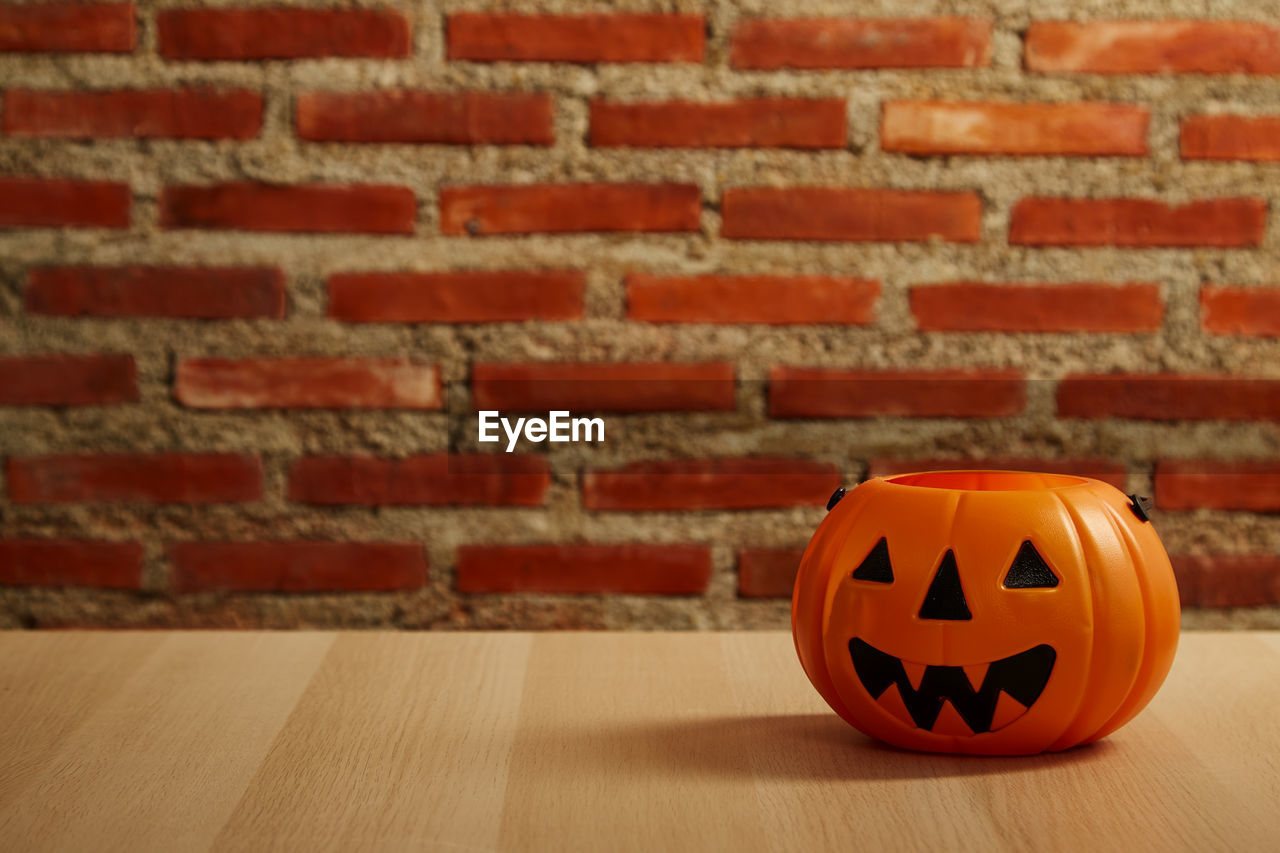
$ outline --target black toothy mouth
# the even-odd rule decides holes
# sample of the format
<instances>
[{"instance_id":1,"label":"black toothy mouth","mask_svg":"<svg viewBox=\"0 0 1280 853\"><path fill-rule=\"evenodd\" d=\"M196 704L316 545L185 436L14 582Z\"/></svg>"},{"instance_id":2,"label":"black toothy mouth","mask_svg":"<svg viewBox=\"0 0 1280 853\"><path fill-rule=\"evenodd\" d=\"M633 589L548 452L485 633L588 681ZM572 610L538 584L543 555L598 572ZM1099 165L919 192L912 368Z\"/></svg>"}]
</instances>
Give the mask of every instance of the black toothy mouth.
<instances>
[{"instance_id":1,"label":"black toothy mouth","mask_svg":"<svg viewBox=\"0 0 1280 853\"><path fill-rule=\"evenodd\" d=\"M849 649L855 670L864 688L881 707L908 725L940 734L967 736L998 730L1022 716L1040 696L1048 681L1056 659L1056 651L1046 643L990 663L967 666L926 665L902 660L878 649L858 638L849 641Z\"/></svg>"}]
</instances>

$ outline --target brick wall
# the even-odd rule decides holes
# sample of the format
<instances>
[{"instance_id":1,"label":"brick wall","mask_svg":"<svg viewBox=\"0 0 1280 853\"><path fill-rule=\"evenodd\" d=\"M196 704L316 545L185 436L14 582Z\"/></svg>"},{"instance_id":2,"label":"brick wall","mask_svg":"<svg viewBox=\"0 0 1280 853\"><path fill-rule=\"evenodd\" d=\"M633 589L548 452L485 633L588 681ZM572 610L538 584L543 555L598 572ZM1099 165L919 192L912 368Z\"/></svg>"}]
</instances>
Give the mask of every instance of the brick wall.
<instances>
[{"instance_id":1,"label":"brick wall","mask_svg":"<svg viewBox=\"0 0 1280 853\"><path fill-rule=\"evenodd\" d=\"M539 627L784 627L795 560L838 482L937 466L1001 466L1079 472L1153 497L1193 626L1280 626L1280 54L1280 10L1252 3L1173 0L1082 5L1072 21L1021 2L629 2L613 4L444 2L248 3L164 2L0 5L0 625ZM608 409L612 435L604 448L527 446L518 454L479 454L466 413L474 407Z\"/></svg>"}]
</instances>

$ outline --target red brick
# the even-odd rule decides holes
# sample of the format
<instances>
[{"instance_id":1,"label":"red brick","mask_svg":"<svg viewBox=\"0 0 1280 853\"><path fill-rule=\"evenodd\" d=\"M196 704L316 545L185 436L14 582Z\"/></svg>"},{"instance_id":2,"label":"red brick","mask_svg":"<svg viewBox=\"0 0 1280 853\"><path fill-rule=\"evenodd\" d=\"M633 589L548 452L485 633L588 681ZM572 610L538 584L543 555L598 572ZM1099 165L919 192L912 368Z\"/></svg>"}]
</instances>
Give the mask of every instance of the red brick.
<instances>
[{"instance_id":1,"label":"red brick","mask_svg":"<svg viewBox=\"0 0 1280 853\"><path fill-rule=\"evenodd\" d=\"M0 227L79 227L126 228L130 225L131 189L127 183L48 178L0 177Z\"/></svg>"},{"instance_id":2,"label":"red brick","mask_svg":"<svg viewBox=\"0 0 1280 853\"><path fill-rule=\"evenodd\" d=\"M43 539L0 539L0 584L8 586L34 586L47 587L74 586L137 589L141 586L143 547L140 543Z\"/></svg>"},{"instance_id":3,"label":"red brick","mask_svg":"<svg viewBox=\"0 0 1280 853\"><path fill-rule=\"evenodd\" d=\"M197 504L254 501L262 498L262 465L256 456L224 454L169 453L87 454L14 457L9 460L7 474L10 498L15 503L124 502Z\"/></svg>"},{"instance_id":4,"label":"red brick","mask_svg":"<svg viewBox=\"0 0 1280 853\"><path fill-rule=\"evenodd\" d=\"M978 282L951 283L910 289L910 303L918 329L926 331L1088 332L1138 332L1158 330L1162 325L1164 309L1158 285L1147 283L1113 285L1102 283L1025 284L990 284Z\"/></svg>"},{"instance_id":5,"label":"red brick","mask_svg":"<svg viewBox=\"0 0 1280 853\"><path fill-rule=\"evenodd\" d=\"M846 143L845 102L841 99L758 98L716 103L677 101L650 103L616 103L597 100L590 104L590 141L593 146L720 148L750 147L815 149L844 147Z\"/></svg>"},{"instance_id":6,"label":"red brick","mask_svg":"<svg viewBox=\"0 0 1280 853\"><path fill-rule=\"evenodd\" d=\"M814 18L810 19L748 20L740 22L733 31L731 43L731 63L734 68L771 70L788 68L817 69L976 67L989 65L991 25L989 21L969 18L912 18L890 19L851 18Z\"/></svg>"},{"instance_id":7,"label":"red brick","mask_svg":"<svg viewBox=\"0 0 1280 853\"><path fill-rule=\"evenodd\" d=\"M339 591L369 591L378 592L417 589L425 585L427 574L427 561L422 545L418 543L291 541L266 542L182 542L169 544L168 552L173 568L173 588L178 594L212 591L304 593Z\"/></svg>"},{"instance_id":8,"label":"red brick","mask_svg":"<svg viewBox=\"0 0 1280 853\"><path fill-rule=\"evenodd\" d=\"M573 594L610 593L676 595L697 595L705 592L712 570L710 549L703 545L606 544L602 545L528 545L502 546L482 545L462 546L458 549L457 590L463 593L531 592Z\"/></svg>"},{"instance_id":9,"label":"red brick","mask_svg":"<svg viewBox=\"0 0 1280 853\"><path fill-rule=\"evenodd\" d=\"M842 481L840 470L832 464L803 459L771 458L639 461L614 470L585 472L582 481L582 502L585 509L637 511L735 509L756 509L803 506L823 506Z\"/></svg>"},{"instance_id":10,"label":"red brick","mask_svg":"<svg viewBox=\"0 0 1280 853\"><path fill-rule=\"evenodd\" d=\"M885 101L880 129L882 150L918 154L1090 155L1146 155L1149 112L1146 108L1124 104L1100 103L991 103L936 101Z\"/></svg>"},{"instance_id":11,"label":"red brick","mask_svg":"<svg viewBox=\"0 0 1280 853\"><path fill-rule=\"evenodd\" d=\"M465 186L444 188L440 193L441 233L448 235L475 235L592 232L692 232L700 229L701 197L698 187L690 184L544 184L509 186Z\"/></svg>"},{"instance_id":12,"label":"red brick","mask_svg":"<svg viewBox=\"0 0 1280 853\"><path fill-rule=\"evenodd\" d=\"M544 93L431 92L398 90L349 93L309 93L298 96L295 113L298 136L305 140L362 143L522 144L551 145L554 141L552 97Z\"/></svg>"},{"instance_id":13,"label":"red brick","mask_svg":"<svg viewBox=\"0 0 1280 853\"><path fill-rule=\"evenodd\" d=\"M585 276L581 271L468 271L425 273L404 272L382 273L371 272L335 274L328 279L328 316L350 322L430 323L479 323L577 319L583 316Z\"/></svg>"},{"instance_id":14,"label":"red brick","mask_svg":"<svg viewBox=\"0 0 1280 853\"><path fill-rule=\"evenodd\" d=\"M746 598L791 598L798 568L804 553L804 547L755 547L738 550L739 596Z\"/></svg>"},{"instance_id":15,"label":"red brick","mask_svg":"<svg viewBox=\"0 0 1280 853\"><path fill-rule=\"evenodd\" d=\"M706 26L702 15L649 14L526 15L503 13L454 13L447 17L447 53L449 59L479 61L538 61L588 63L603 62L702 62L705 48Z\"/></svg>"},{"instance_id":16,"label":"red brick","mask_svg":"<svg viewBox=\"0 0 1280 853\"><path fill-rule=\"evenodd\" d=\"M1280 161L1280 116L1199 115L1186 118L1181 125L1180 143L1181 155L1185 159Z\"/></svg>"},{"instance_id":17,"label":"red brick","mask_svg":"<svg viewBox=\"0 0 1280 853\"><path fill-rule=\"evenodd\" d=\"M365 457L315 456L299 459L290 467L288 493L290 500L303 503L327 505L424 505L543 506L550 483L549 468L545 458L533 456L480 454L445 454L441 453L396 459Z\"/></svg>"},{"instance_id":18,"label":"red brick","mask_svg":"<svg viewBox=\"0 0 1280 853\"><path fill-rule=\"evenodd\" d=\"M1026 383L1022 374L1014 370L978 369L920 370L874 370L831 368L775 367L770 373L769 414L776 418L853 418L887 416L925 417L1005 417L1021 413L1025 407Z\"/></svg>"},{"instance_id":19,"label":"red brick","mask_svg":"<svg viewBox=\"0 0 1280 853\"><path fill-rule=\"evenodd\" d=\"M814 275L780 276L757 275L747 276L711 275L685 276L655 276L637 273L626 276L628 315L633 320L663 323L770 324L862 324L871 322L880 287L879 281L847 277Z\"/></svg>"},{"instance_id":20,"label":"red brick","mask_svg":"<svg viewBox=\"0 0 1280 853\"><path fill-rule=\"evenodd\" d=\"M921 242L935 238L956 242L977 242L981 235L982 203L977 193L828 188L824 187L774 188L755 187L724 190L722 205L722 236L732 239Z\"/></svg>"},{"instance_id":21,"label":"red brick","mask_svg":"<svg viewBox=\"0 0 1280 853\"><path fill-rule=\"evenodd\" d=\"M40 354L21 356L0 356L0 405L88 405L132 402L138 399L135 364L132 355L99 354L85 355L61 354Z\"/></svg>"},{"instance_id":22,"label":"red brick","mask_svg":"<svg viewBox=\"0 0 1280 853\"><path fill-rule=\"evenodd\" d=\"M1140 73L1229 73L1280 74L1280 30L1257 22L1166 20L1161 21L1032 21L1026 35L1025 60L1027 69L1044 72Z\"/></svg>"},{"instance_id":23,"label":"red brick","mask_svg":"<svg viewBox=\"0 0 1280 853\"><path fill-rule=\"evenodd\" d=\"M10 90L4 95L4 132L10 136L60 138L103 138L250 139L257 135L261 127L262 99L260 94L247 90L171 89L123 90L98 92Z\"/></svg>"},{"instance_id":24,"label":"red brick","mask_svg":"<svg viewBox=\"0 0 1280 853\"><path fill-rule=\"evenodd\" d=\"M1168 460L1157 462L1154 482L1156 503L1160 508L1177 510L1202 508L1264 512L1280 511L1280 462L1245 461L1241 462L1220 462L1209 460Z\"/></svg>"},{"instance_id":25,"label":"red brick","mask_svg":"<svg viewBox=\"0 0 1280 853\"><path fill-rule=\"evenodd\" d=\"M1221 376L1167 374L1073 374L1060 381L1057 396L1058 416L1095 419L1112 417L1151 420L1280 420L1280 380Z\"/></svg>"},{"instance_id":26,"label":"red brick","mask_svg":"<svg viewBox=\"0 0 1280 853\"><path fill-rule=\"evenodd\" d=\"M290 8L221 8L217 9L161 9L156 16L160 56L170 60L247 60L319 57L356 57L399 58L411 55L410 25L401 12L388 9Z\"/></svg>"},{"instance_id":27,"label":"red brick","mask_svg":"<svg viewBox=\"0 0 1280 853\"><path fill-rule=\"evenodd\" d=\"M400 358L287 357L283 358L192 358L179 360L174 385L175 396L184 405L197 408L233 409L244 408L369 408L440 409L443 403L438 369L434 365L420 364Z\"/></svg>"},{"instance_id":28,"label":"red brick","mask_svg":"<svg viewBox=\"0 0 1280 853\"><path fill-rule=\"evenodd\" d=\"M127 53L133 51L135 44L135 10L132 3L86 4L64 3L31 3L21 5L7 4L0 7L0 51L27 52L100 52Z\"/></svg>"},{"instance_id":29,"label":"red brick","mask_svg":"<svg viewBox=\"0 0 1280 853\"><path fill-rule=\"evenodd\" d=\"M655 322L693 323L834 324L861 324L871 322L880 289L879 281L839 276L809 275L779 276L758 275L738 276L712 274L695 276L658 276L631 274L626 278L629 315L633 319Z\"/></svg>"},{"instance_id":30,"label":"red brick","mask_svg":"<svg viewBox=\"0 0 1280 853\"><path fill-rule=\"evenodd\" d=\"M1205 285L1200 292L1201 323L1204 330L1216 334L1258 336L1280 336L1280 289L1270 288L1219 286Z\"/></svg>"},{"instance_id":31,"label":"red brick","mask_svg":"<svg viewBox=\"0 0 1280 853\"><path fill-rule=\"evenodd\" d=\"M1127 470L1124 464L1103 459L1087 458L1049 459L1029 457L943 458L937 457L914 459L872 459L869 465L868 478L920 472L954 470L989 470L1022 471L1074 475L1100 480L1122 490L1126 488Z\"/></svg>"},{"instance_id":32,"label":"red brick","mask_svg":"<svg viewBox=\"0 0 1280 853\"><path fill-rule=\"evenodd\" d=\"M1013 209L1009 234L1009 243L1025 245L1162 247L1251 247L1262 244L1268 204L1261 198L1219 198L1174 205L1147 199L1085 199L1033 197L1020 200Z\"/></svg>"},{"instance_id":33,"label":"red brick","mask_svg":"<svg viewBox=\"0 0 1280 853\"><path fill-rule=\"evenodd\" d=\"M1280 603L1280 558L1273 555L1245 555L1175 556L1171 558L1181 603L1185 607L1206 607L1215 608L1265 606Z\"/></svg>"},{"instance_id":34,"label":"red brick","mask_svg":"<svg viewBox=\"0 0 1280 853\"><path fill-rule=\"evenodd\" d=\"M736 408L736 387L733 364L728 363L547 363L475 363L472 368L473 407L479 410L532 411L568 410L574 412L731 411Z\"/></svg>"},{"instance_id":35,"label":"red brick","mask_svg":"<svg viewBox=\"0 0 1280 853\"><path fill-rule=\"evenodd\" d=\"M160 224L162 228L190 228L282 232L412 234L417 214L417 204L413 191L406 187L383 185L319 185L289 186L237 182L202 186L166 186L160 195Z\"/></svg>"},{"instance_id":36,"label":"red brick","mask_svg":"<svg viewBox=\"0 0 1280 853\"><path fill-rule=\"evenodd\" d=\"M67 316L131 317L156 317L214 319L263 317L280 318L285 315L286 297L283 275L280 269L267 267L49 267L32 269L24 298L28 314Z\"/></svg>"}]
</instances>

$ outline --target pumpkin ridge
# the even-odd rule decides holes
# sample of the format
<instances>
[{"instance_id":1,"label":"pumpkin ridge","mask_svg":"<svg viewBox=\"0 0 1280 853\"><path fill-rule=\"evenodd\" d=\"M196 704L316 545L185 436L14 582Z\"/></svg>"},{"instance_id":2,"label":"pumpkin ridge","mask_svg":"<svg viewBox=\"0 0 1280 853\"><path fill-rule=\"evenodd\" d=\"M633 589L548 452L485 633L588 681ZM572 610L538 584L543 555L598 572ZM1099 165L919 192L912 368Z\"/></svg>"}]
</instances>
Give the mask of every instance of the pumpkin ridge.
<instances>
[{"instance_id":1,"label":"pumpkin ridge","mask_svg":"<svg viewBox=\"0 0 1280 853\"><path fill-rule=\"evenodd\" d=\"M1129 565L1133 566L1136 580L1143 605L1141 616L1144 624L1140 633L1142 644L1139 665L1123 697L1118 705L1094 731L1086 735L1082 742L1088 742L1096 737L1099 731L1103 731L1112 720L1127 707L1134 694L1135 687L1141 679L1144 668L1148 666L1147 646L1150 640L1146 606L1149 600L1143 579L1137 565L1138 556L1131 545L1125 525L1118 519L1110 505L1104 505L1103 513L1112 527L1119 542L1125 553Z\"/></svg>"},{"instance_id":2,"label":"pumpkin ridge","mask_svg":"<svg viewBox=\"0 0 1280 853\"><path fill-rule=\"evenodd\" d=\"M1063 749L1077 742L1063 744L1063 739L1077 722L1087 701L1092 698L1089 688L1094 669L1094 661L1100 652L1097 642L1097 612L1099 608L1098 591L1093 583L1077 516L1072 507L1057 492L1049 492L1062 509L1069 522L1067 526L1073 545L1073 555L1078 564L1087 567L1084 580L1088 586L1089 593L1087 599L1089 605L1088 622L1090 655L1085 662L1084 677L1082 683L1086 686L1077 692L1076 703L1071 713L1065 717L1066 722L1047 748L1052 751Z\"/></svg>"},{"instance_id":3,"label":"pumpkin ridge","mask_svg":"<svg viewBox=\"0 0 1280 853\"><path fill-rule=\"evenodd\" d=\"M814 601L802 602L809 584L801 582L809 575L819 573L825 563L821 558L830 553L838 553L845 545L853 525L871 503L865 494L859 502L856 487L824 518L823 524L844 506L849 521L839 530L844 536L837 542L833 541L837 534L822 530L822 522L802 557L793 596L792 609L792 624L793 640L802 664L818 692L841 717L852 724L854 717L839 694L830 673L830 664L823 649L822 638L829 615L832 585L830 573L814 580L823 580L821 597L816 604L816 618L810 618L802 636L799 616L802 605L814 609ZM811 666L815 671L809 672Z\"/></svg>"},{"instance_id":4,"label":"pumpkin ridge","mask_svg":"<svg viewBox=\"0 0 1280 853\"><path fill-rule=\"evenodd\" d=\"M847 719L852 719L853 715L840 693L831 674L831 663L827 656L823 639L828 629L836 589L842 578L842 573L838 571L827 573L821 606L819 628L817 639L819 655L823 668L823 672L836 698L836 703L832 706ZM837 554L843 553L848 547L854 528L851 523L841 529L841 537L834 544L834 549ZM850 521L860 518L871 505L873 500L869 499L854 507L855 515L850 515Z\"/></svg>"},{"instance_id":5,"label":"pumpkin ridge","mask_svg":"<svg viewBox=\"0 0 1280 853\"><path fill-rule=\"evenodd\" d=\"M1122 572L1100 573L1090 584L1096 601L1098 595L1107 595L1105 612L1110 614L1109 620L1103 624L1103 631L1095 624L1093 636L1097 652L1111 652L1106 656L1095 653L1092 662L1103 661L1101 669L1110 673L1105 677L1090 675L1089 703L1082 706L1092 710L1092 716L1084 720L1081 714L1072 720L1070 744L1082 743L1095 736L1118 711L1129 703L1147 660L1151 639L1148 622L1147 599L1144 594L1137 561L1142 556L1129 535L1129 529L1124 520L1118 518L1110 495L1098 501L1097 512L1105 521L1109 535L1123 554ZM1119 681L1120 672L1113 664L1131 656L1136 659L1124 682ZM1135 595L1136 601L1129 607L1120 608L1119 597ZM1114 649L1108 650L1107 645L1119 641L1125 657L1119 657ZM1101 700L1103 694L1110 697L1105 704ZM1072 515L1079 524L1079 512ZM1121 689L1106 689L1123 685Z\"/></svg>"},{"instance_id":6,"label":"pumpkin ridge","mask_svg":"<svg viewBox=\"0 0 1280 853\"><path fill-rule=\"evenodd\" d=\"M1167 665L1163 674L1157 672L1159 662L1157 654L1147 654L1147 647L1152 645L1153 638L1151 629L1153 625L1150 615L1157 611L1155 597L1147 571L1145 552L1133 547L1136 543L1132 537L1132 533L1119 518L1116 510L1108 505L1107 512L1113 524L1120 528L1122 541L1131 558L1137 578L1143 603L1144 630L1143 635L1144 647L1142 660L1133 683L1123 702L1101 727L1083 742L1089 742L1099 739L1124 724L1141 710L1163 681L1168 671ZM1169 656L1170 664L1177 645L1178 636L1175 630L1172 640L1173 651Z\"/></svg>"}]
</instances>

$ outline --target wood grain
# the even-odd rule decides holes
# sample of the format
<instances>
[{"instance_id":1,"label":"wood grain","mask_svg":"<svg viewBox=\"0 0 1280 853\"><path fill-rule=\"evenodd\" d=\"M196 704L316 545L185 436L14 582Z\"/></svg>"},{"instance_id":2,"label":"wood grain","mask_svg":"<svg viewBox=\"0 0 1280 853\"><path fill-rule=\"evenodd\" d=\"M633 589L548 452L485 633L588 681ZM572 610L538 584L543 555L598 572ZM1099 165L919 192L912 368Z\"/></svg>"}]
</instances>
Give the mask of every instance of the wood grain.
<instances>
[{"instance_id":1,"label":"wood grain","mask_svg":"<svg viewBox=\"0 0 1280 853\"><path fill-rule=\"evenodd\" d=\"M739 793L750 785L749 754L723 755L705 732L737 711L721 648L715 637L692 645L684 635L658 633L650 635L610 634L591 636L553 634L537 636L521 710L521 720L506 795L499 849L586 850L605 844L615 850L655 851L684 846L693 849L749 850L761 832L761 819L753 802ZM728 772L706 772L726 761Z\"/></svg>"},{"instance_id":2,"label":"wood grain","mask_svg":"<svg viewBox=\"0 0 1280 853\"><path fill-rule=\"evenodd\" d=\"M350 634L340 637L257 772L214 847L221 850L257 850L265 838L281 838L303 850L401 849L426 845L466 849L494 848L530 647L529 636L509 635Z\"/></svg>"},{"instance_id":3,"label":"wood grain","mask_svg":"<svg viewBox=\"0 0 1280 853\"><path fill-rule=\"evenodd\" d=\"M830 713L802 674L788 634L302 634L156 633L0 633L0 850L806 850L838 849L977 850L1280 850L1280 633L1185 635L1170 679L1146 713L1099 745L1031 758L978 758L904 753L863 738Z\"/></svg>"},{"instance_id":4,"label":"wood grain","mask_svg":"<svg viewBox=\"0 0 1280 853\"><path fill-rule=\"evenodd\" d=\"M171 634L156 636L154 649L140 666L120 682L42 764L34 768L22 794L6 808L1 833L14 841L13 848L154 850L189 849L203 844L226 820L252 774L333 639L331 635L229 635Z\"/></svg>"}]
</instances>

